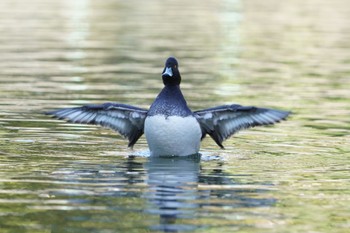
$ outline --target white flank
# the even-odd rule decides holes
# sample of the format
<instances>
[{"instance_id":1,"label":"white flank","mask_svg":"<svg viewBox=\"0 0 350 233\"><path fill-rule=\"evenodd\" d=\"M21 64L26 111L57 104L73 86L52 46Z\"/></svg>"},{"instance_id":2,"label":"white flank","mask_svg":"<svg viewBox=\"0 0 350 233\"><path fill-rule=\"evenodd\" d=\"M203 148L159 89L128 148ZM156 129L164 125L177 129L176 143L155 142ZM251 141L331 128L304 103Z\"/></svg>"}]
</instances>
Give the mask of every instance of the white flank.
<instances>
[{"instance_id":1,"label":"white flank","mask_svg":"<svg viewBox=\"0 0 350 233\"><path fill-rule=\"evenodd\" d=\"M145 134L151 154L151 156L186 156L198 153L199 151L201 135L201 131L200 126L195 117L191 116L185 117L175 116L171 116L167 117L160 115L162 116L155 116L147 117L145 121L145 125L144 130Z\"/></svg>"}]
</instances>

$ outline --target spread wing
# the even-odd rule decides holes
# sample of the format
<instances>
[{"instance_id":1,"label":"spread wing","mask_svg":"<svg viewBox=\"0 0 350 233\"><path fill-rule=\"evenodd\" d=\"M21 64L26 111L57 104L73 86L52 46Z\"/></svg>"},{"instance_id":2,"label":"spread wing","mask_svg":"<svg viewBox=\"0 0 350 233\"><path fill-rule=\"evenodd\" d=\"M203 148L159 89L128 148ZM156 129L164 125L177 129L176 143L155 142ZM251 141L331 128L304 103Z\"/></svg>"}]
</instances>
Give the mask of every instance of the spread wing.
<instances>
[{"instance_id":1,"label":"spread wing","mask_svg":"<svg viewBox=\"0 0 350 233\"><path fill-rule=\"evenodd\" d=\"M47 112L45 114L54 116L55 118L68 120L68 122L86 124L91 124L100 125L104 127L112 129L116 131L125 137L128 138L129 142L128 146L132 147L141 136L144 131L144 122L147 114L147 110L128 105L116 103L105 103L100 105L86 105L81 107L69 108L65 108Z\"/></svg>"},{"instance_id":2,"label":"spread wing","mask_svg":"<svg viewBox=\"0 0 350 233\"><path fill-rule=\"evenodd\" d=\"M200 124L202 131L202 138L204 138L208 133L216 143L222 148L224 148L222 142L235 133L240 130L256 126L273 124L282 120L286 119L290 112L286 111L277 110L264 108L259 108L251 106L243 106L234 104L232 105L225 105L207 109L202 110L194 112L194 114Z\"/></svg>"}]
</instances>

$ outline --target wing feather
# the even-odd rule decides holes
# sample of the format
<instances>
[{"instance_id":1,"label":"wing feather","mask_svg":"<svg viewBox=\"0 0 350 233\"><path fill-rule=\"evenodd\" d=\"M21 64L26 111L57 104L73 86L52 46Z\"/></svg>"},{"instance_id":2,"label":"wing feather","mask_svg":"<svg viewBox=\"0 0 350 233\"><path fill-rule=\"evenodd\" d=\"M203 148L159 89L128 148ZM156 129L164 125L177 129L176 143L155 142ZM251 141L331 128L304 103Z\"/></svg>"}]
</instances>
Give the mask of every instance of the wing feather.
<instances>
[{"instance_id":1,"label":"wing feather","mask_svg":"<svg viewBox=\"0 0 350 233\"><path fill-rule=\"evenodd\" d=\"M147 114L147 110L140 108L123 104L115 103L106 103L99 105L86 105L81 107L69 108L65 108L52 111L46 113L47 115L51 115L58 119L64 119L68 121L68 122L86 124L93 124L98 125L115 130L129 140L129 147L132 147L141 136L143 134L144 122Z\"/></svg>"},{"instance_id":2,"label":"wing feather","mask_svg":"<svg viewBox=\"0 0 350 233\"><path fill-rule=\"evenodd\" d=\"M234 104L232 105L225 105L207 109L202 110L194 112L194 114L201 126L203 139L208 133L218 145L223 148L222 142L240 130L252 127L263 125L270 125L281 121L286 119L291 112L286 111L270 109L266 108L259 108L251 106L243 106Z\"/></svg>"}]
</instances>

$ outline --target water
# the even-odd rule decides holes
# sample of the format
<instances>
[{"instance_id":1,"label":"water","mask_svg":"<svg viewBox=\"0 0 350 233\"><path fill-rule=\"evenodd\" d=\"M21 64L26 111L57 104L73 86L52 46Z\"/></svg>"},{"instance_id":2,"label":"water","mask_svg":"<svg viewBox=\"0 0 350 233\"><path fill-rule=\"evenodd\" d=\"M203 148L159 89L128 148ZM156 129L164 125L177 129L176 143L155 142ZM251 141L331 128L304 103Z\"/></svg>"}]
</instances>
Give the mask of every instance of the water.
<instances>
[{"instance_id":1,"label":"water","mask_svg":"<svg viewBox=\"0 0 350 233\"><path fill-rule=\"evenodd\" d=\"M270 232L348 232L350 225L350 135L350 26L350 3L344 0L326 1L317 0L269 1L156 1L150 2L106 0L102 1L70 0L55 1L35 0L28 2L16 0L1 0L0 6L0 232ZM291 110L295 113L289 120L273 127L263 127L241 132L224 143L226 150L221 150L209 138L202 141L202 158L168 159L148 158L146 141L143 136L132 151L127 148L127 142L109 130L91 126L69 124L51 119L40 113L49 109L110 101L126 103L147 108L162 87L160 76L165 59L172 54L178 57L183 78L182 89L191 108L196 110L228 103L236 103Z\"/></svg>"}]
</instances>

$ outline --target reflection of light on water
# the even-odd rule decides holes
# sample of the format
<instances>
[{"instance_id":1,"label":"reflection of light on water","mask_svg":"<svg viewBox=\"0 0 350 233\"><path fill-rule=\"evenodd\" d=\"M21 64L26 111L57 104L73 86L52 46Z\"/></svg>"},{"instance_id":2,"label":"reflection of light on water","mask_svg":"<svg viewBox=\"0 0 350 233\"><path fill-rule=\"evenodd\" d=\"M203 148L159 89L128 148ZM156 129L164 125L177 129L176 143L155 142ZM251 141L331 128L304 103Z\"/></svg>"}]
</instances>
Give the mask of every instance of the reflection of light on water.
<instances>
[{"instance_id":1,"label":"reflection of light on water","mask_svg":"<svg viewBox=\"0 0 350 233\"><path fill-rule=\"evenodd\" d=\"M84 42L89 34L89 24L87 19L88 15L89 7L89 0L76 0L72 1L70 0L66 0L64 3L66 7L63 9L65 10L64 15L68 19L66 20L67 34L65 35L65 39L69 46L79 48L82 42ZM83 50L79 49L77 50L73 50L67 53L67 59L81 59L85 57L85 54Z\"/></svg>"},{"instance_id":2,"label":"reflection of light on water","mask_svg":"<svg viewBox=\"0 0 350 233\"><path fill-rule=\"evenodd\" d=\"M225 55L225 58L228 58L230 62L234 62L237 57L237 53L239 48L240 36L240 24L242 19L242 15L240 11L241 5L240 0L230 1L231 2L224 3L225 7L225 11L220 14L220 19L222 27L222 35L223 35L222 39L223 43L221 43L221 52Z\"/></svg>"},{"instance_id":3,"label":"reflection of light on water","mask_svg":"<svg viewBox=\"0 0 350 233\"><path fill-rule=\"evenodd\" d=\"M225 81L234 79L236 74L233 65L237 64L238 60L238 55L240 48L240 32L242 16L241 11L241 0L233 0L235 1L223 2L225 9L220 16L221 25L222 25L221 31L222 37L221 36L220 53L220 57L223 58L220 62L220 69L218 72L225 78L220 82L220 86L216 87L215 94L222 96L231 96L239 90L238 84Z\"/></svg>"},{"instance_id":4,"label":"reflection of light on water","mask_svg":"<svg viewBox=\"0 0 350 233\"><path fill-rule=\"evenodd\" d=\"M234 93L240 93L240 86L238 85L234 85L232 84L230 85L226 83L223 84L225 85L218 86L214 91L214 93L218 95L231 97Z\"/></svg>"},{"instance_id":5,"label":"reflection of light on water","mask_svg":"<svg viewBox=\"0 0 350 233\"><path fill-rule=\"evenodd\" d=\"M150 151L148 150L143 150L141 151L134 151L132 152L132 156L141 157L146 157L144 158L149 157L150 157Z\"/></svg>"},{"instance_id":6,"label":"reflection of light on water","mask_svg":"<svg viewBox=\"0 0 350 233\"><path fill-rule=\"evenodd\" d=\"M64 4L63 13L66 31L63 37L69 48L65 54L65 58L69 60L80 60L86 58L86 53L82 47L88 36L90 27L88 19L89 7L89 0L78 0L70 1L72 0L67 0L62 4ZM79 82L75 84L70 83L62 86L64 88L68 90L86 90L88 87ZM74 65L69 67L65 67L65 70L68 70L70 72L86 72L85 68L72 63Z\"/></svg>"}]
</instances>

